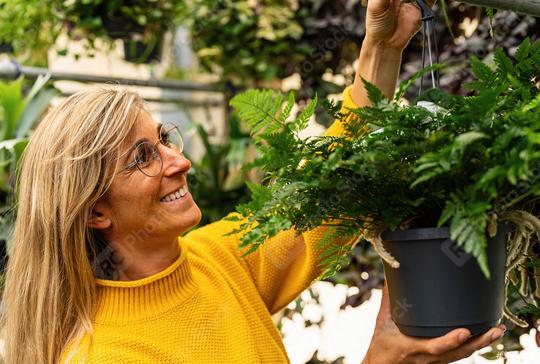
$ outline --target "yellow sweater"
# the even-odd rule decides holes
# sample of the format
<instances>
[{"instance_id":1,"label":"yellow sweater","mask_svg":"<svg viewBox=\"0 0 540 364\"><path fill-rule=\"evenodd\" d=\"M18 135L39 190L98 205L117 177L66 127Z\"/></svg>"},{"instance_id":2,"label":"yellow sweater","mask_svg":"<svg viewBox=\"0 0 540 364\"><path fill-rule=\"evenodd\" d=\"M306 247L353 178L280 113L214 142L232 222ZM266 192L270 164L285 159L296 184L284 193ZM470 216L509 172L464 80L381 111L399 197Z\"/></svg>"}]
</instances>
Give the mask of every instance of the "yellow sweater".
<instances>
[{"instance_id":1,"label":"yellow sweater","mask_svg":"<svg viewBox=\"0 0 540 364\"><path fill-rule=\"evenodd\" d=\"M80 343L64 353L63 361L69 358L71 363L282 363L289 362L281 337L271 318L271 314L277 312L293 300L321 274L315 244L324 232L322 227L297 237L294 231L283 232L269 241L257 251L243 259L237 247L238 237L223 235L235 228L235 222L219 221L198 229L179 239L181 254L177 261L163 271L147 278L130 282L120 281L98 280L98 299L93 323L94 333L83 337ZM345 129L337 120L327 131L327 135L341 135ZM350 87L344 91L344 110L355 107L350 97Z\"/></svg>"}]
</instances>

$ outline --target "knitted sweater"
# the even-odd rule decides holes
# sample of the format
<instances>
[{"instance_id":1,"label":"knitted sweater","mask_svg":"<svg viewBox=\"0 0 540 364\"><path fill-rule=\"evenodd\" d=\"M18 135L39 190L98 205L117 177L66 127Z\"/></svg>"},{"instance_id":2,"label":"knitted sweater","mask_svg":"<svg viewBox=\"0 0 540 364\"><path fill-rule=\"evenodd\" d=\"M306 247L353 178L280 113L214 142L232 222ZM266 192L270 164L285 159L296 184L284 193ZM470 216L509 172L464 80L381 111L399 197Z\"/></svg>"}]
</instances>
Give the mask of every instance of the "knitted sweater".
<instances>
[{"instance_id":1,"label":"knitted sweater","mask_svg":"<svg viewBox=\"0 0 540 364\"><path fill-rule=\"evenodd\" d=\"M254 253L242 258L238 248L239 236L224 236L239 224L222 220L195 230L178 239L181 249L180 257L170 266L160 273L135 281L114 281L97 279L98 294L93 321L93 335L84 335L78 345L72 345L64 354L62 362L69 358L70 363L283 363L289 362L281 337L271 318L271 314L278 312L294 299L320 275L318 255L315 246L324 233L324 227L297 236L293 230L283 232L268 241ZM356 107L350 97L350 87L344 91L343 111ZM341 135L344 130L343 125L337 120L327 131L327 135Z\"/></svg>"}]
</instances>

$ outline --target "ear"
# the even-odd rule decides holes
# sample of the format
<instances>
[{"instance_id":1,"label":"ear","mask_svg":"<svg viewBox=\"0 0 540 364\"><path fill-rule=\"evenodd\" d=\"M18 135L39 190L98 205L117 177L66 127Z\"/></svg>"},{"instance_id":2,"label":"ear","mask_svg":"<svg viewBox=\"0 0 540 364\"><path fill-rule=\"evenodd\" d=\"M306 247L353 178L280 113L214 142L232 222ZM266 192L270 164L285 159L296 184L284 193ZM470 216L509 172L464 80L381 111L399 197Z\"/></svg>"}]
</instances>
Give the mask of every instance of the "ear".
<instances>
[{"instance_id":1,"label":"ear","mask_svg":"<svg viewBox=\"0 0 540 364\"><path fill-rule=\"evenodd\" d=\"M109 228L112 224L112 221L110 217L110 211L102 201L98 201L92 210L91 216L88 222L88 226L95 229L102 230Z\"/></svg>"}]
</instances>

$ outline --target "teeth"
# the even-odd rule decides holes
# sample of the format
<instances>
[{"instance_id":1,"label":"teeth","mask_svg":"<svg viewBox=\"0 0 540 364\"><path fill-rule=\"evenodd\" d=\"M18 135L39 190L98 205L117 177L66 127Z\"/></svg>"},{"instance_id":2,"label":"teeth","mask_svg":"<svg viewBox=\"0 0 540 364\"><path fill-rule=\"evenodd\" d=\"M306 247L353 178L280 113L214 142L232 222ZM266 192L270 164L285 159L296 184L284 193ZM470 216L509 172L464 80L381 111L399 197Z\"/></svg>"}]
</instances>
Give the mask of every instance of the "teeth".
<instances>
[{"instance_id":1,"label":"teeth","mask_svg":"<svg viewBox=\"0 0 540 364\"><path fill-rule=\"evenodd\" d=\"M170 202L185 196L187 193L188 192L186 187L181 187L179 190L172 193L168 195L161 199L162 201L166 202Z\"/></svg>"}]
</instances>

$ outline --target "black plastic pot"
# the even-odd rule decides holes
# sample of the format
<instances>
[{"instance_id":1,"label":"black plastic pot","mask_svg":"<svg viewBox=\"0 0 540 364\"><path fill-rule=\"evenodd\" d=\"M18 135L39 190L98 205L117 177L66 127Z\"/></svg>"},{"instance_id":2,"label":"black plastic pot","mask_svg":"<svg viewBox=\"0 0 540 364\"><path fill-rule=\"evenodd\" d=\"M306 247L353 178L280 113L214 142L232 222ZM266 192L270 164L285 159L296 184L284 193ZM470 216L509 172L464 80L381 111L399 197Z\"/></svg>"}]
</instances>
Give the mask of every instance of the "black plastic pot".
<instances>
[{"instance_id":1,"label":"black plastic pot","mask_svg":"<svg viewBox=\"0 0 540 364\"><path fill-rule=\"evenodd\" d=\"M472 335L478 335L497 325L501 319L504 301L504 283L506 252L506 234L512 229L507 224L498 227L498 234L487 241L487 254L491 276L489 280L485 278L475 258L466 252L449 238L449 228L426 228L387 232L382 235L385 248L401 263L397 270L384 263L384 268L388 286L393 319L401 332L407 336L434 337L441 336L456 328L468 328Z\"/></svg>"}]
</instances>

